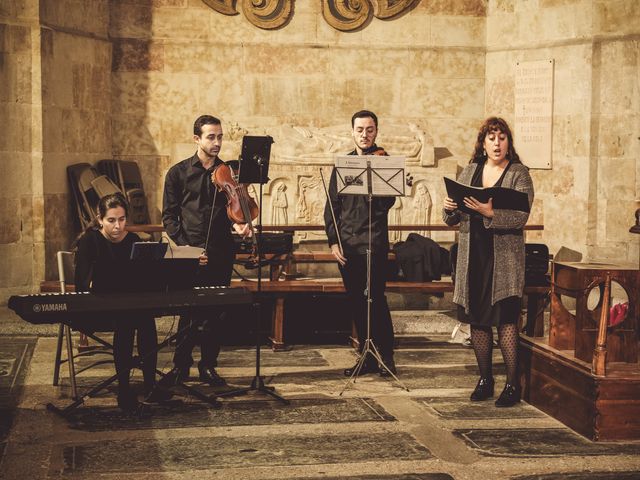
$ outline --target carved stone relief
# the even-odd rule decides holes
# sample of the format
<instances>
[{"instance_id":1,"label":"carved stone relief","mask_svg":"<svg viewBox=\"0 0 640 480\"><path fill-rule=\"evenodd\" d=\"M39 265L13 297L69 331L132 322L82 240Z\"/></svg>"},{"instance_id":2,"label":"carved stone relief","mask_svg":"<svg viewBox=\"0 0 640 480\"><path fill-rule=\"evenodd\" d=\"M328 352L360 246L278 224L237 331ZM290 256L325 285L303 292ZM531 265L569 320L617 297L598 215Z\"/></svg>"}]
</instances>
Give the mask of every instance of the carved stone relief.
<instances>
[{"instance_id":1,"label":"carved stone relief","mask_svg":"<svg viewBox=\"0 0 640 480\"><path fill-rule=\"evenodd\" d=\"M424 225L430 225L431 211L433 203L427 185L426 181L419 181L415 183L414 188L411 223L417 225L417 224ZM430 231L419 231L418 233L424 236L430 237Z\"/></svg>"},{"instance_id":2,"label":"carved stone relief","mask_svg":"<svg viewBox=\"0 0 640 480\"><path fill-rule=\"evenodd\" d=\"M237 159L241 149L242 137L247 134L272 136L275 141L272 147L268 174L271 179L263 188L262 215L263 223L267 225L323 225L326 198L320 175L321 168L327 182L337 154L345 154L353 149L353 140L350 134L350 125L335 126L323 128L283 125L271 127L239 124L232 120L223 119L225 138L222 157L226 160ZM389 225L408 224L431 224L432 207L435 200L433 194L440 191L434 185L441 181L442 174L433 169L433 141L429 135L414 124L392 125L385 123L383 132L378 136L378 144L382 146L392 155L407 155L407 171L415 178L413 187L406 190L406 197L397 199L389 214ZM295 240L325 240L324 231L298 232ZM389 231L391 243L406 239L407 232ZM258 185L250 185L248 189L250 195L257 201ZM191 144L185 152L191 152ZM423 231L421 235L430 235Z\"/></svg>"},{"instance_id":3,"label":"carved stone relief","mask_svg":"<svg viewBox=\"0 0 640 480\"><path fill-rule=\"evenodd\" d=\"M420 0L322 0L322 14L327 23L337 30L344 31L355 31L364 28L372 21L373 17L384 20L391 20L406 14L419 4ZM240 0L240 8L249 22L259 28L269 30L282 28L288 24L293 17L295 0ZM235 15L239 13L237 7L238 0L201 0L207 5L217 12L226 15Z\"/></svg>"},{"instance_id":4,"label":"carved stone relief","mask_svg":"<svg viewBox=\"0 0 640 480\"><path fill-rule=\"evenodd\" d=\"M389 219L389 225L399 225L402 223L401 218L401 213L403 205L402 197L397 197L394 204L389 212L388 221ZM402 240L403 232L399 231L391 230L389 232L389 237L390 243L394 243L398 242Z\"/></svg>"},{"instance_id":5,"label":"carved stone relief","mask_svg":"<svg viewBox=\"0 0 640 480\"><path fill-rule=\"evenodd\" d=\"M270 205L271 209L270 216L270 225L288 225L288 206L287 187L285 183L282 179L276 179L271 186L271 200Z\"/></svg>"},{"instance_id":6,"label":"carved stone relief","mask_svg":"<svg viewBox=\"0 0 640 480\"><path fill-rule=\"evenodd\" d=\"M418 5L421 0L352 0L348 1L340 0L322 0L322 10L323 16L329 25L338 30L343 31L356 31L365 28L371 21L373 17L386 20L390 20L398 17L408 12Z\"/></svg>"},{"instance_id":7,"label":"carved stone relief","mask_svg":"<svg viewBox=\"0 0 640 480\"><path fill-rule=\"evenodd\" d=\"M259 28L267 30L279 29L287 25L293 16L294 8L294 0L240 0L240 6L244 15L250 23ZM203 0L204 3L219 13L226 15L236 15L239 13L236 7L237 0Z\"/></svg>"},{"instance_id":8,"label":"carved stone relief","mask_svg":"<svg viewBox=\"0 0 640 480\"><path fill-rule=\"evenodd\" d=\"M282 125L270 133L276 140L271 152L276 155L279 161L297 163L301 162L319 164L333 163L335 155L346 153L353 149L353 139L350 132L350 125L336 126L322 128ZM406 163L408 167L415 166L433 166L435 162L433 141L430 136L417 125L411 123L403 125L385 125L377 139L377 144L396 155L406 156Z\"/></svg>"},{"instance_id":9,"label":"carved stone relief","mask_svg":"<svg viewBox=\"0 0 640 480\"><path fill-rule=\"evenodd\" d=\"M320 178L316 173L311 175L301 175L297 177L298 195L296 206L296 217L301 224L324 224L324 210L326 199L325 193ZM306 235L302 234L301 238L324 236L324 233L314 232L305 232Z\"/></svg>"}]
</instances>

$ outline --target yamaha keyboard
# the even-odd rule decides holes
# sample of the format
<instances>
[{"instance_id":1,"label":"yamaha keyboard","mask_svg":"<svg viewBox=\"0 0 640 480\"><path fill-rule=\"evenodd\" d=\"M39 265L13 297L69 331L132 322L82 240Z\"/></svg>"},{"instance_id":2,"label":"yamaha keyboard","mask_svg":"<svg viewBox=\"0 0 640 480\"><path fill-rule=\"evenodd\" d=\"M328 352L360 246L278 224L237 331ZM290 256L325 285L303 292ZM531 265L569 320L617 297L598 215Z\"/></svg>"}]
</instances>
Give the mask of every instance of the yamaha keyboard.
<instances>
[{"instance_id":1,"label":"yamaha keyboard","mask_svg":"<svg viewBox=\"0 0 640 480\"><path fill-rule=\"evenodd\" d=\"M7 306L26 321L33 324L67 323L83 319L102 318L111 318L121 313L158 316L182 314L191 310L219 306L251 304L253 299L249 291L240 287L196 287L190 290L179 290L163 292L135 292L101 293L78 292L70 293L52 293L11 296Z\"/></svg>"}]
</instances>

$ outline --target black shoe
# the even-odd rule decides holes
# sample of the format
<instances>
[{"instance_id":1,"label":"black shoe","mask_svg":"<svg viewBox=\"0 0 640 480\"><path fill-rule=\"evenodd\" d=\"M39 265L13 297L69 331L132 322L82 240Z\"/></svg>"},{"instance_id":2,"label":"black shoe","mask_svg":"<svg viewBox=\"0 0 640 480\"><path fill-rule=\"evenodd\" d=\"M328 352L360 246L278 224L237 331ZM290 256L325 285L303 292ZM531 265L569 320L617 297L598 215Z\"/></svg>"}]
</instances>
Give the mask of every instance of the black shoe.
<instances>
[{"instance_id":1,"label":"black shoe","mask_svg":"<svg viewBox=\"0 0 640 480\"><path fill-rule=\"evenodd\" d=\"M509 407L513 406L520 401L521 393L519 388L511 384L507 383L499 397L495 402L495 407Z\"/></svg>"},{"instance_id":2,"label":"black shoe","mask_svg":"<svg viewBox=\"0 0 640 480\"><path fill-rule=\"evenodd\" d=\"M147 391L145 397L143 401L145 403L163 403L168 401L174 396L170 391L163 388L157 385L149 391Z\"/></svg>"},{"instance_id":3,"label":"black shoe","mask_svg":"<svg viewBox=\"0 0 640 480\"><path fill-rule=\"evenodd\" d=\"M200 381L205 382L212 386L222 386L226 385L226 381L216 372L215 368L210 368L206 367L206 368L199 367L199 377Z\"/></svg>"},{"instance_id":4,"label":"black shoe","mask_svg":"<svg viewBox=\"0 0 640 480\"><path fill-rule=\"evenodd\" d=\"M119 408L124 412L128 414L136 413L139 409L140 405L134 392L128 388L118 391L117 399L117 403Z\"/></svg>"},{"instance_id":5,"label":"black shoe","mask_svg":"<svg viewBox=\"0 0 640 480\"><path fill-rule=\"evenodd\" d=\"M379 367L375 361L366 360L362 365L357 375L364 375L370 373L379 373ZM351 377L358 368L359 361L352 367L348 368L344 370L344 376Z\"/></svg>"},{"instance_id":6,"label":"black shoe","mask_svg":"<svg viewBox=\"0 0 640 480\"><path fill-rule=\"evenodd\" d=\"M494 393L494 379L481 377L478 382L473 392L470 397L470 401L482 401L487 399L493 397Z\"/></svg>"},{"instance_id":7,"label":"black shoe","mask_svg":"<svg viewBox=\"0 0 640 480\"><path fill-rule=\"evenodd\" d=\"M389 377L392 375L390 374L396 375L397 373L396 366L393 358L388 358L384 359L383 357L383 361L385 368L381 364L379 368L380 371L379 374L382 377Z\"/></svg>"},{"instance_id":8,"label":"black shoe","mask_svg":"<svg viewBox=\"0 0 640 480\"><path fill-rule=\"evenodd\" d=\"M176 385L185 381L189 378L189 368L183 368L175 367L164 376L158 382L158 386L165 388L170 388Z\"/></svg>"}]
</instances>

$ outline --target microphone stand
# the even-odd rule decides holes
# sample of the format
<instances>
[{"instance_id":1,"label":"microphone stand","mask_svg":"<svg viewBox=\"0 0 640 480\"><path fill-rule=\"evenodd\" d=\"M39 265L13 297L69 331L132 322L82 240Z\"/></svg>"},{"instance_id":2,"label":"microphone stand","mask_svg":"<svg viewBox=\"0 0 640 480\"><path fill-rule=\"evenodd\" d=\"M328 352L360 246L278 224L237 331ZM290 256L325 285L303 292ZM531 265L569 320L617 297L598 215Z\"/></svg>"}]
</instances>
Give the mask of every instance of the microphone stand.
<instances>
[{"instance_id":1,"label":"microphone stand","mask_svg":"<svg viewBox=\"0 0 640 480\"><path fill-rule=\"evenodd\" d=\"M255 231L256 239L256 254L258 262L257 283L257 290L255 299L253 306L256 320L255 335L255 345L256 349L255 364L255 373L250 386L218 394L218 397L234 396L244 394L251 391L257 391L268 395L288 406L291 402L275 392L275 388L266 385L260 371L261 363L261 314L262 292L262 267L261 262L262 258L261 247L262 223L262 211L264 168L267 160L258 155L253 155L252 160L258 165L259 175L259 219Z\"/></svg>"}]
</instances>

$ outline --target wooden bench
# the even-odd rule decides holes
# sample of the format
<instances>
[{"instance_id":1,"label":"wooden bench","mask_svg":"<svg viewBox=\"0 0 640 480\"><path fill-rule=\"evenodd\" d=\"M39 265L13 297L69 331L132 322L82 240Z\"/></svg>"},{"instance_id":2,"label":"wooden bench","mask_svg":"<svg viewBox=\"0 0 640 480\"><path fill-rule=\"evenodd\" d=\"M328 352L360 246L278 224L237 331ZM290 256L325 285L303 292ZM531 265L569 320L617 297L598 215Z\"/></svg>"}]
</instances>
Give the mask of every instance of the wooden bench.
<instances>
[{"instance_id":1,"label":"wooden bench","mask_svg":"<svg viewBox=\"0 0 640 480\"><path fill-rule=\"evenodd\" d=\"M271 336L270 337L272 349L276 351L285 349L284 335L285 321L284 314L285 300L290 296L296 294L332 294L345 293L344 284L339 280L333 280L310 279L306 280L265 281L261 282L261 290L263 294L274 299L274 304L272 314ZM525 329L528 336L543 336L544 326L544 309L550 286L526 286L524 292L527 297L527 321ZM403 293L417 293L436 294L453 292L454 287L452 281L414 282L401 282L393 281L387 283L386 292ZM254 292L259 288L256 281L233 281L233 286L242 286ZM352 340L358 338L352 326Z\"/></svg>"},{"instance_id":2,"label":"wooden bench","mask_svg":"<svg viewBox=\"0 0 640 480\"><path fill-rule=\"evenodd\" d=\"M271 333L270 338L272 349L276 351L284 350L286 346L284 339L285 318L284 314L285 300L292 295L307 294L326 295L346 293L341 280L329 279L308 279L306 280L292 280L274 281L264 280L261 284L261 289L264 295L273 298L274 302L272 313ZM525 286L527 317L524 329L526 334L531 337L542 337L544 333L544 311L550 290L550 286ZM393 281L387 283L386 291L396 293L413 293L440 294L453 292L454 288L452 281L414 282L405 282ZM232 286L242 286L253 292L257 292L258 286L257 281L237 280L232 280ZM59 281L42 281L40 292L59 292ZM352 325L352 340L356 341L357 337L354 327ZM67 285L67 291L74 291L74 285Z\"/></svg>"}]
</instances>

